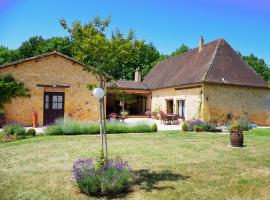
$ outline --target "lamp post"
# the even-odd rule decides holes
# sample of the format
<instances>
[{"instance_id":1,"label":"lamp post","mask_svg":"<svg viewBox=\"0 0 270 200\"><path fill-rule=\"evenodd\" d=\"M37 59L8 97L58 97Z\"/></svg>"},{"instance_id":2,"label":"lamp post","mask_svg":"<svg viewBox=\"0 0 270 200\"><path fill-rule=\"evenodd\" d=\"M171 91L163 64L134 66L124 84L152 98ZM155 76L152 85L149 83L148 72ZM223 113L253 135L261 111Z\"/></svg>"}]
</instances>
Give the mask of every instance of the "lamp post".
<instances>
[{"instance_id":1,"label":"lamp post","mask_svg":"<svg viewBox=\"0 0 270 200\"><path fill-rule=\"evenodd\" d=\"M100 133L101 141L102 149L102 153L104 153L104 146L103 131L102 115L102 98L104 97L105 93L103 89L101 88L95 88L93 91L93 96L98 99L99 103L99 107L100 119Z\"/></svg>"}]
</instances>

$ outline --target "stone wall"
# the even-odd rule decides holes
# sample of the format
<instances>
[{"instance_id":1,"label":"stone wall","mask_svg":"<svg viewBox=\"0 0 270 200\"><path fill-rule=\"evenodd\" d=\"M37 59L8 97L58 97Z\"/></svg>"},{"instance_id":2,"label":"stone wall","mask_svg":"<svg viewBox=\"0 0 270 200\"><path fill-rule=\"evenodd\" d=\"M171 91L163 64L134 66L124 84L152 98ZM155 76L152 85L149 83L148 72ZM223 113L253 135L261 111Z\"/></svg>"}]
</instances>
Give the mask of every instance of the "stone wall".
<instances>
[{"instance_id":1,"label":"stone wall","mask_svg":"<svg viewBox=\"0 0 270 200\"><path fill-rule=\"evenodd\" d=\"M179 88L175 89L176 88L170 88L155 90L152 91L152 98L151 111L155 111L159 109L164 112L166 113L166 100L172 99L173 101L173 111L174 113L178 113L178 109L177 102L179 100L185 100L185 119L188 120L195 118L200 118L201 100L201 93L202 89L201 86L197 86L199 87L191 88L187 88L183 89Z\"/></svg>"},{"instance_id":2,"label":"stone wall","mask_svg":"<svg viewBox=\"0 0 270 200\"><path fill-rule=\"evenodd\" d=\"M270 125L270 89L252 88L248 87L230 86L221 85L203 84L203 120L209 120L215 117L225 120L227 118L227 114L231 113L235 119L246 119L250 121L259 125Z\"/></svg>"},{"instance_id":3,"label":"stone wall","mask_svg":"<svg viewBox=\"0 0 270 200\"><path fill-rule=\"evenodd\" d=\"M26 125L32 125L32 111L38 111L38 121L39 125L43 125L43 98L45 91L64 92L65 96L64 115L80 120L90 120L94 121L98 120L99 115L98 108L98 102L92 95L90 91L86 90L85 83L98 84L97 80L91 73L84 71L82 65L55 54L47 56L34 60L25 62L12 66L7 67L0 69L0 75L7 74L11 74L15 79L24 83L27 88L31 91L31 98L21 98L13 99L11 103L6 105L4 109L8 121L14 121ZM69 85L69 88L61 88L37 87L37 84L48 85Z\"/></svg>"}]
</instances>

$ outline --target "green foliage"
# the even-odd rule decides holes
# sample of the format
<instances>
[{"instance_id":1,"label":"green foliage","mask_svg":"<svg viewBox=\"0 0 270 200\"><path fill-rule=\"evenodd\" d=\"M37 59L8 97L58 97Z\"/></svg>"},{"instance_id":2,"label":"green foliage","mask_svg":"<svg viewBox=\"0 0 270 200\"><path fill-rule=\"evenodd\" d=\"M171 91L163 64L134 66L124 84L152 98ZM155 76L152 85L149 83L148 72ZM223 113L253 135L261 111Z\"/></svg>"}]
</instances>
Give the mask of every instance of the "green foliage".
<instances>
[{"instance_id":1,"label":"green foliage","mask_svg":"<svg viewBox=\"0 0 270 200\"><path fill-rule=\"evenodd\" d=\"M9 50L9 49L5 47L0 45L0 65L3 64L15 61L19 59L19 55L17 50Z\"/></svg>"},{"instance_id":2,"label":"green foliage","mask_svg":"<svg viewBox=\"0 0 270 200\"><path fill-rule=\"evenodd\" d=\"M196 132L203 132L204 131L204 127L201 125L195 125L194 127L193 125L193 130Z\"/></svg>"},{"instance_id":3,"label":"green foliage","mask_svg":"<svg viewBox=\"0 0 270 200\"><path fill-rule=\"evenodd\" d=\"M35 137L36 135L36 130L31 128L27 130L27 136Z\"/></svg>"},{"instance_id":4,"label":"green foliage","mask_svg":"<svg viewBox=\"0 0 270 200\"><path fill-rule=\"evenodd\" d=\"M202 124L204 125L200 126L202 127L204 131L209 132L213 131L212 130L212 125L206 122Z\"/></svg>"},{"instance_id":5,"label":"green foliage","mask_svg":"<svg viewBox=\"0 0 270 200\"><path fill-rule=\"evenodd\" d=\"M3 64L8 63L22 59L27 58L46 53L56 51L64 54L68 56L72 56L72 44L69 38L67 37L53 37L48 39L44 39L40 36L33 36L35 37L30 37L27 41L23 42L19 48L15 50L10 50L6 47L0 46L0 64Z\"/></svg>"},{"instance_id":6,"label":"green foliage","mask_svg":"<svg viewBox=\"0 0 270 200\"><path fill-rule=\"evenodd\" d=\"M182 126L182 131L186 131L185 132L189 131L189 128L187 123L183 123Z\"/></svg>"},{"instance_id":7,"label":"green foliage","mask_svg":"<svg viewBox=\"0 0 270 200\"><path fill-rule=\"evenodd\" d=\"M28 97L30 96L29 91L27 88L25 88L23 83L17 81L10 75L3 75L5 76L0 76L0 108L3 108L5 103L10 103L10 102L12 98L21 97Z\"/></svg>"},{"instance_id":8,"label":"green foliage","mask_svg":"<svg viewBox=\"0 0 270 200\"><path fill-rule=\"evenodd\" d=\"M158 124L154 123L151 128L152 128L152 132L157 132L157 125Z\"/></svg>"},{"instance_id":9,"label":"green foliage","mask_svg":"<svg viewBox=\"0 0 270 200\"><path fill-rule=\"evenodd\" d=\"M251 124L246 120L239 120L241 121L236 121L231 123L230 122L228 126L229 130L230 131L248 131L252 129Z\"/></svg>"},{"instance_id":10,"label":"green foliage","mask_svg":"<svg viewBox=\"0 0 270 200\"><path fill-rule=\"evenodd\" d=\"M40 46L43 44L44 40L41 36L36 36L29 38L29 40L22 43L22 44L18 49L19 54L20 58L27 58L32 57L36 55L38 55L42 53L40 49Z\"/></svg>"},{"instance_id":11,"label":"green foliage","mask_svg":"<svg viewBox=\"0 0 270 200\"><path fill-rule=\"evenodd\" d=\"M156 64L158 61L160 57L160 53L159 52L153 44L153 43L148 44L144 43L143 43L141 47L141 48L138 49L137 54L133 62L130 62L124 69L122 77L128 80L134 80L134 75L137 67L138 68L139 67L142 74L142 77L146 75Z\"/></svg>"},{"instance_id":12,"label":"green foliage","mask_svg":"<svg viewBox=\"0 0 270 200\"><path fill-rule=\"evenodd\" d=\"M9 125L6 125L3 130L5 134L15 135L18 139L20 139L25 138L26 134L26 129L21 126L17 124L13 124Z\"/></svg>"},{"instance_id":13,"label":"green foliage","mask_svg":"<svg viewBox=\"0 0 270 200\"><path fill-rule=\"evenodd\" d=\"M241 123L238 121L234 121L236 122L231 123L228 128L229 128L229 131L232 132L242 132L243 131Z\"/></svg>"},{"instance_id":14,"label":"green foliage","mask_svg":"<svg viewBox=\"0 0 270 200\"><path fill-rule=\"evenodd\" d=\"M100 178L102 184L101 185L101 191L103 194L112 195L118 194L122 192L126 191L131 187L132 181L132 176L130 171L126 170L119 170L111 168L111 169L106 170L105 172Z\"/></svg>"},{"instance_id":15,"label":"green foliage","mask_svg":"<svg viewBox=\"0 0 270 200\"><path fill-rule=\"evenodd\" d=\"M50 126L46 129L44 133L50 135L70 135L89 134L99 134L99 123L81 122L69 119L64 119L66 120L58 120L54 125ZM107 132L108 134L113 133L137 133L154 132L151 125L146 124L128 125L118 122L111 122L107 124Z\"/></svg>"},{"instance_id":16,"label":"green foliage","mask_svg":"<svg viewBox=\"0 0 270 200\"><path fill-rule=\"evenodd\" d=\"M252 127L248 120L241 120L240 123L243 131L248 131L252 129Z\"/></svg>"},{"instance_id":17,"label":"green foliage","mask_svg":"<svg viewBox=\"0 0 270 200\"><path fill-rule=\"evenodd\" d=\"M77 186L79 187L82 192L94 196L110 196L119 194L128 190L131 186L133 182L133 175L128 164L120 159L112 160L114 159L104 159L104 157L95 160L91 159L79 160L74 162L73 169L73 177Z\"/></svg>"},{"instance_id":18,"label":"green foliage","mask_svg":"<svg viewBox=\"0 0 270 200\"><path fill-rule=\"evenodd\" d=\"M171 56L176 56L181 55L181 54L186 52L190 50L190 49L187 45L183 44L178 48L172 53L171 52Z\"/></svg>"},{"instance_id":19,"label":"green foliage","mask_svg":"<svg viewBox=\"0 0 270 200\"><path fill-rule=\"evenodd\" d=\"M123 78L123 73L128 66L136 61L139 49L141 49L144 43L143 41L138 41L135 36L134 31L130 30L127 36L126 36L118 30L112 31L110 38L106 34L106 30L108 29L110 22L110 17L103 20L99 17L95 17L94 19L86 24L81 24L80 22L76 21L72 23L71 27L69 27L63 18L60 22L62 27L68 31L70 35L71 41L73 44L73 49L74 57L80 61L91 67L95 68L98 75L103 77L104 73L108 74L116 79ZM88 70L93 72L93 70L89 68Z\"/></svg>"},{"instance_id":20,"label":"green foliage","mask_svg":"<svg viewBox=\"0 0 270 200\"><path fill-rule=\"evenodd\" d=\"M242 57L251 67L267 81L270 81L270 69L269 67L264 60L259 58L252 54L248 55L250 56L242 56Z\"/></svg>"}]
</instances>

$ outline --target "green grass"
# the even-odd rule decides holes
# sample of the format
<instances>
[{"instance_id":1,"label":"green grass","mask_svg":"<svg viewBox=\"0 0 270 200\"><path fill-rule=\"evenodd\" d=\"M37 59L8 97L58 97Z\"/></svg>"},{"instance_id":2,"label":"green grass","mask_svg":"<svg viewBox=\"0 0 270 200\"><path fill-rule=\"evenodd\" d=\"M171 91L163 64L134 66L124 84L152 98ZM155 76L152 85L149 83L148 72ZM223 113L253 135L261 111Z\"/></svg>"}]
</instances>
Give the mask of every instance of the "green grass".
<instances>
[{"instance_id":1,"label":"green grass","mask_svg":"<svg viewBox=\"0 0 270 200\"><path fill-rule=\"evenodd\" d=\"M123 159L127 160L134 170L136 175L136 182L131 192L118 198L131 199L256 199L269 199L270 193L270 129L258 129L245 134L245 149L233 149L227 146L229 142L229 135L214 133L180 133L175 131L141 134L134 133L130 134L115 134L108 135L109 151L112 156L121 155ZM90 199L85 195L80 193L71 180L71 170L73 161L79 158L94 157L98 155L100 147L98 135L78 135L74 136L44 136L7 143L0 143L0 200L19 199Z\"/></svg>"}]
</instances>

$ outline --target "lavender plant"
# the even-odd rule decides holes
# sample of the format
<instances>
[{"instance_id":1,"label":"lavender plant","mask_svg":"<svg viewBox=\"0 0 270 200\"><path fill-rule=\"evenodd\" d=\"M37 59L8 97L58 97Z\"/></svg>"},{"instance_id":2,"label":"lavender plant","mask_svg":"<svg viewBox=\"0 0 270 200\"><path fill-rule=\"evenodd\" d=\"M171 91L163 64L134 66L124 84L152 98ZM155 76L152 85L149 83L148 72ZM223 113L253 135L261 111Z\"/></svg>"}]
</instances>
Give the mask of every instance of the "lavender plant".
<instances>
[{"instance_id":1,"label":"lavender plant","mask_svg":"<svg viewBox=\"0 0 270 200\"><path fill-rule=\"evenodd\" d=\"M96 159L80 159L74 162L73 167L73 178L75 182L82 192L91 195L95 196L110 195L115 195L128 190L131 186L133 181L133 177L129 166L126 162L119 158L113 159L109 159L101 160L101 158Z\"/></svg>"}]
</instances>

